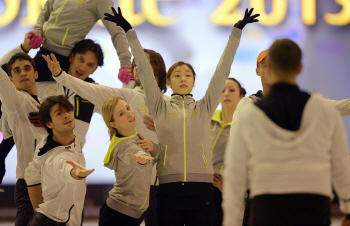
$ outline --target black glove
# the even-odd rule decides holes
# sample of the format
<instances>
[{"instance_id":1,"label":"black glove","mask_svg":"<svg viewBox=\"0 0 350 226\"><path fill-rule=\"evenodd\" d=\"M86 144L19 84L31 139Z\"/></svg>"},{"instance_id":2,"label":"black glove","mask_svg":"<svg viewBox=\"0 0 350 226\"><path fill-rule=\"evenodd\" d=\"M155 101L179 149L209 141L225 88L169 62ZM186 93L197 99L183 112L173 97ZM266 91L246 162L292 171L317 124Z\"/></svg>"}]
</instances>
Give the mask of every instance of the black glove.
<instances>
[{"instance_id":1,"label":"black glove","mask_svg":"<svg viewBox=\"0 0 350 226\"><path fill-rule=\"evenodd\" d=\"M238 21L234 26L235 27L239 29L243 30L243 29L247 23L252 23L260 21L254 18L257 18L259 15L260 17L260 14L256 14L252 16L251 15L253 11L253 7L248 13L248 7L245 11L245 14L243 19Z\"/></svg>"},{"instance_id":2,"label":"black glove","mask_svg":"<svg viewBox=\"0 0 350 226\"><path fill-rule=\"evenodd\" d=\"M38 116L38 112L31 112L33 113L29 113L29 117L28 118L32 124L36 127L42 127L44 126L40 124Z\"/></svg>"},{"instance_id":3,"label":"black glove","mask_svg":"<svg viewBox=\"0 0 350 226\"><path fill-rule=\"evenodd\" d=\"M112 14L105 13L104 15L106 16L104 19L115 23L122 28L125 32L125 33L131 29L132 29L132 27L128 21L122 16L122 13L119 6L118 9L118 14L114 8L113 6L112 9L114 16L110 15Z\"/></svg>"}]
</instances>

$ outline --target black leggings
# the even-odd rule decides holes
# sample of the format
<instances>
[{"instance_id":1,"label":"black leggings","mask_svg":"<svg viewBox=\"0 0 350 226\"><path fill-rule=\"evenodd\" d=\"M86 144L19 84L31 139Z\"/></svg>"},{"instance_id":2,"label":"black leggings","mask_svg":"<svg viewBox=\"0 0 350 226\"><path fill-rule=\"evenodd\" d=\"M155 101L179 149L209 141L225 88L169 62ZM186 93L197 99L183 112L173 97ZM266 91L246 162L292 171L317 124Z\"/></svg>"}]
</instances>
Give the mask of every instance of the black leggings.
<instances>
[{"instance_id":1,"label":"black leggings","mask_svg":"<svg viewBox=\"0 0 350 226\"><path fill-rule=\"evenodd\" d=\"M17 209L16 217L15 222L15 226L27 226L34 214L34 210L31 203L28 192L27 187L27 185L24 179L18 179L16 184L15 187L15 192L14 194L15 202Z\"/></svg>"},{"instance_id":2,"label":"black leggings","mask_svg":"<svg viewBox=\"0 0 350 226\"><path fill-rule=\"evenodd\" d=\"M176 182L174 183L160 184L158 190L157 196L158 202L157 206L158 216L158 226L195 226L199 225L204 226L212 226L213 220L213 187L212 183L190 182Z\"/></svg>"},{"instance_id":3,"label":"black leggings","mask_svg":"<svg viewBox=\"0 0 350 226\"><path fill-rule=\"evenodd\" d=\"M249 222L249 226L271 226L275 225L294 226L330 226L330 199L324 196L311 194L288 194L286 195L263 195L255 196L251 202Z\"/></svg>"},{"instance_id":4,"label":"black leggings","mask_svg":"<svg viewBox=\"0 0 350 226\"><path fill-rule=\"evenodd\" d=\"M108 207L106 203L104 203L100 210L99 221L98 225L101 226L138 226L138 219L128 216L117 211L112 209L113 208Z\"/></svg>"}]
</instances>

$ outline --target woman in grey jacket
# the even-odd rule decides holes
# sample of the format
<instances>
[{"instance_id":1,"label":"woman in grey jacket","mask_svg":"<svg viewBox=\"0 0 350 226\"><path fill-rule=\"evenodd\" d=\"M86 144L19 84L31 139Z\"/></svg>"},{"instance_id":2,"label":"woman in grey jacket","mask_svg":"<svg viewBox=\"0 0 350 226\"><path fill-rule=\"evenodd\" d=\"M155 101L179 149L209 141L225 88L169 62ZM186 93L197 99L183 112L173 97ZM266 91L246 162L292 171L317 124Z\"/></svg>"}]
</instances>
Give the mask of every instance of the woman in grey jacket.
<instances>
[{"instance_id":1,"label":"woman in grey jacket","mask_svg":"<svg viewBox=\"0 0 350 226\"><path fill-rule=\"evenodd\" d=\"M104 160L104 165L115 172L116 180L114 187L109 193L109 197L100 210L99 225L104 226L115 225L138 226L137 219L141 217L142 213L148 209L149 183L151 178L152 170L152 161L154 158L147 152L151 152L152 156L156 155L158 150L157 146L137 133L136 126L138 123L134 110L120 97L110 97L105 102L102 108L102 116L109 130L111 141L107 154Z\"/></svg>"},{"instance_id":2,"label":"woman in grey jacket","mask_svg":"<svg viewBox=\"0 0 350 226\"><path fill-rule=\"evenodd\" d=\"M174 93L171 100L166 101L160 94L154 78L152 68L131 26L123 17L119 8L119 15L113 8L114 16L107 14L105 19L112 21L123 28L127 35L127 38L139 70L139 77L145 90L147 105L154 119L159 142L165 145L165 152L160 154L160 161L157 165L157 174L159 179L158 204L158 225L211 225L213 213L213 171L208 140L210 128L210 120L218 104L220 95L230 71L234 56L238 47L242 29L248 23L256 22L257 15L251 16L252 11L247 10L244 19L238 22L232 30L228 43L215 72L205 96L199 101L195 101L190 93L194 86L195 74L191 65L181 62L174 64L169 70L167 76L167 83Z\"/></svg>"},{"instance_id":3,"label":"woman in grey jacket","mask_svg":"<svg viewBox=\"0 0 350 226\"><path fill-rule=\"evenodd\" d=\"M221 226L223 221L223 212L221 207L222 201L222 176L221 176L224 165L223 164L224 155L226 146L230 131L233 114L239 102L245 95L246 91L236 79L232 78L227 78L224 88L221 94L220 101L221 107L222 105L222 110L217 110L215 111L211 121L210 143L211 145L211 156L213 164L214 174L213 184L214 186L214 215L213 226Z\"/></svg>"}]
</instances>

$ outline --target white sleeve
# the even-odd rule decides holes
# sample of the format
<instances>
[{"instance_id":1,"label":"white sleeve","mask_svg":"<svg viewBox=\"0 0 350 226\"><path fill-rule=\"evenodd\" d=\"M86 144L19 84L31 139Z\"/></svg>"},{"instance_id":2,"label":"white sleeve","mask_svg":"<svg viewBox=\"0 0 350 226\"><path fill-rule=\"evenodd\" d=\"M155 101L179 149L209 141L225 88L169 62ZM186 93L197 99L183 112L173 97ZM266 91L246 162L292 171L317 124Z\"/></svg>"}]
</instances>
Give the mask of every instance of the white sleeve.
<instances>
[{"instance_id":1,"label":"white sleeve","mask_svg":"<svg viewBox=\"0 0 350 226\"><path fill-rule=\"evenodd\" d=\"M54 172L56 178L60 181L66 183L75 183L79 181L72 177L71 172L73 170L73 166L65 162L68 160L72 160L73 159L69 159L64 156L57 155L59 156L55 156L53 163L53 164L49 165L53 173Z\"/></svg>"},{"instance_id":2,"label":"white sleeve","mask_svg":"<svg viewBox=\"0 0 350 226\"><path fill-rule=\"evenodd\" d=\"M4 64L8 63L12 56L17 53L25 53L22 48L20 44L19 46L16 47L6 53L0 60L0 66Z\"/></svg>"},{"instance_id":3,"label":"white sleeve","mask_svg":"<svg viewBox=\"0 0 350 226\"><path fill-rule=\"evenodd\" d=\"M223 222L225 226L240 226L242 223L242 211L244 204L245 196L247 187L248 167L248 157L249 159L248 147L244 135L244 130L242 121L241 117L239 117L235 126L231 126L231 130L229 140L226 149L224 157L223 183L223 204L222 204L224 215L224 220Z\"/></svg>"},{"instance_id":4,"label":"white sleeve","mask_svg":"<svg viewBox=\"0 0 350 226\"><path fill-rule=\"evenodd\" d=\"M339 100L335 100L325 99L332 104L340 111L342 117L343 116L350 116L350 99Z\"/></svg>"},{"instance_id":5,"label":"white sleeve","mask_svg":"<svg viewBox=\"0 0 350 226\"><path fill-rule=\"evenodd\" d=\"M41 184L41 167L35 157L34 157L33 161L29 163L29 164L25 171L24 176L25 182L26 180L27 187L36 186Z\"/></svg>"},{"instance_id":6,"label":"white sleeve","mask_svg":"<svg viewBox=\"0 0 350 226\"><path fill-rule=\"evenodd\" d=\"M248 97L243 97L239 102L237 106L235 111L234 112L232 120L231 127L231 129L233 124L234 125L236 123L238 115L240 114L240 112L244 110L249 103L252 103L252 99L251 99ZM232 129L230 130L232 131Z\"/></svg>"},{"instance_id":7,"label":"white sleeve","mask_svg":"<svg viewBox=\"0 0 350 226\"><path fill-rule=\"evenodd\" d=\"M85 98L92 103L99 109L102 109L103 103L104 105L105 100L111 96L118 96L123 98L127 102L131 101L131 99L135 96L135 92L131 89L113 88L97 84L91 83L86 82L80 79L74 77L70 75L63 71L58 77L52 76L59 84L64 86L72 90L82 97Z\"/></svg>"},{"instance_id":8,"label":"white sleeve","mask_svg":"<svg viewBox=\"0 0 350 226\"><path fill-rule=\"evenodd\" d=\"M341 118L339 114L334 114L333 118L335 118L335 124L333 136L332 143L330 151L331 155L331 163L334 187L339 199L340 206L340 210L345 214L350 214L350 173L349 154L348 149L346 132Z\"/></svg>"},{"instance_id":9,"label":"white sleeve","mask_svg":"<svg viewBox=\"0 0 350 226\"><path fill-rule=\"evenodd\" d=\"M11 114L17 112L22 107L25 100L25 99L21 94L16 88L15 86L10 80L6 72L1 68L0 69L0 99L2 102L2 112L6 112Z\"/></svg>"}]
</instances>

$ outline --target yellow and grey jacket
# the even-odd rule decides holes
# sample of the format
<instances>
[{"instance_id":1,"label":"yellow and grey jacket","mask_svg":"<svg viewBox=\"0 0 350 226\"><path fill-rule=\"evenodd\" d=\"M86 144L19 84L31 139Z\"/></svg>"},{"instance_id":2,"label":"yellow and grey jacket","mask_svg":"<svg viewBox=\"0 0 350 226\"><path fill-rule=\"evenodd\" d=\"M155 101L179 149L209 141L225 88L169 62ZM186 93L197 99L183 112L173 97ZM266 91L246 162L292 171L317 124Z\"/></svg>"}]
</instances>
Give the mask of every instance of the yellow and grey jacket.
<instances>
[{"instance_id":1,"label":"yellow and grey jacket","mask_svg":"<svg viewBox=\"0 0 350 226\"><path fill-rule=\"evenodd\" d=\"M104 13L112 13L111 8L114 4L112 0L47 0L40 14L34 27L37 30L46 38L46 43L42 46L46 49L64 56L68 56L76 43L83 40L100 18L111 36L113 43L118 55L121 65L129 67L131 63L130 61L131 57L127 44L124 31L113 23L108 21L104 20Z\"/></svg>"},{"instance_id":2,"label":"yellow and grey jacket","mask_svg":"<svg viewBox=\"0 0 350 226\"><path fill-rule=\"evenodd\" d=\"M230 131L231 126L231 122L226 124L222 124L221 118L221 114L222 110L216 110L212 118L211 125L210 139L211 149L211 156L213 164L214 172L221 175L222 174L223 166L223 160L226 146Z\"/></svg>"},{"instance_id":3,"label":"yellow and grey jacket","mask_svg":"<svg viewBox=\"0 0 350 226\"><path fill-rule=\"evenodd\" d=\"M106 202L109 207L119 212L134 218L140 218L143 212L148 209L149 201L149 188L150 190L149 182L151 178L153 160L149 161L148 163L143 165L139 163L134 159L126 154L131 153L146 156L155 156L157 159L158 149L158 145L154 144L154 149L151 154L144 151L137 142L138 139L137 132L133 135L128 137L117 137L115 134L112 139L104 161L104 166L115 171L116 182L113 189L109 193L109 197Z\"/></svg>"},{"instance_id":4,"label":"yellow and grey jacket","mask_svg":"<svg viewBox=\"0 0 350 226\"><path fill-rule=\"evenodd\" d=\"M137 37L135 31L131 31L127 32L127 37L131 50L139 69L139 77L144 88L147 105L155 122L158 139L159 143L165 145L165 151L160 154L160 159L157 165L157 173L160 184L175 182L201 182L212 183L213 179L213 167L210 155L210 146L208 137L210 132L210 122L213 114L219 102L219 98L230 71L234 56L238 47L241 34L241 29L233 28L231 35L204 97L200 101L195 101L191 95L173 95L171 99L167 101L162 97L155 80L152 68Z\"/></svg>"}]
</instances>

